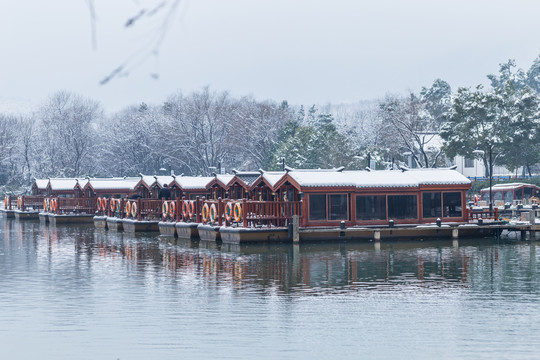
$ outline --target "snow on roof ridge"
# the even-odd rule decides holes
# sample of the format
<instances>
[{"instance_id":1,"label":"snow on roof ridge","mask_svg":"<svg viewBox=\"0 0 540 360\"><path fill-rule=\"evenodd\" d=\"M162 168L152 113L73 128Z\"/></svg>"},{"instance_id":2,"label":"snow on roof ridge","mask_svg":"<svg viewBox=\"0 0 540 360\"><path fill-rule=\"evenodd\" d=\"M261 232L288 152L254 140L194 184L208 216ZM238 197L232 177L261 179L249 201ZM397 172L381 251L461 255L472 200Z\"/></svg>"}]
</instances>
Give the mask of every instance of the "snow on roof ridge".
<instances>
[{"instance_id":1,"label":"snow on roof ridge","mask_svg":"<svg viewBox=\"0 0 540 360\"><path fill-rule=\"evenodd\" d=\"M290 172L320 172L318 173L325 172L344 172L342 171L346 168L342 166L343 167L328 169L298 169L287 167L286 168L287 171Z\"/></svg>"}]
</instances>

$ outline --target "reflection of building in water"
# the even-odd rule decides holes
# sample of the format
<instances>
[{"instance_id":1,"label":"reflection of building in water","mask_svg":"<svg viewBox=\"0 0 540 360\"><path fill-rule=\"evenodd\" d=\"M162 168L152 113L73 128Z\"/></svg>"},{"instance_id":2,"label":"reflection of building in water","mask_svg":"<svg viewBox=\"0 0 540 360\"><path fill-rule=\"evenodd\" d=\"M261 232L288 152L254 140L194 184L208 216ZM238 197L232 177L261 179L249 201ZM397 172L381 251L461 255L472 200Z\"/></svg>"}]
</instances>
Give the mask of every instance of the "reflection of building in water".
<instances>
[{"instance_id":1,"label":"reflection of building in water","mask_svg":"<svg viewBox=\"0 0 540 360\"><path fill-rule=\"evenodd\" d=\"M150 238L128 236L121 233L100 232L90 228L57 227L11 221L5 221L2 227L4 238L2 250L18 251L30 245L47 261L67 261L74 255L74 262L90 262L92 258L101 261L114 261L144 275L150 272L163 272L166 276L200 282L205 286L244 290L310 294L329 291L396 290L419 287L426 288L437 288L490 287L503 289L509 278L519 281L531 277L536 266L535 246L515 244L505 247L483 242L481 247L476 241L460 240L458 245L448 242L408 242L380 243L378 247L368 243L350 243L283 245L224 246L213 249L208 249L195 242L183 243L176 245Z\"/></svg>"},{"instance_id":2,"label":"reflection of building in water","mask_svg":"<svg viewBox=\"0 0 540 360\"><path fill-rule=\"evenodd\" d=\"M372 288L382 285L391 286L402 286L425 283L444 287L466 282L469 257L452 248L429 247L417 248L411 245L409 249L389 247L376 254L371 248L358 245L348 245L336 251L325 248L319 250L307 247L295 253L292 246L284 246L272 252L271 247L257 254L258 248L251 254L188 249L177 247L167 247L162 250L162 265L170 270L182 272L195 273L202 279L211 280L222 285L231 284L246 286L277 287L283 291L293 291L297 289L313 289L342 287L347 289Z\"/></svg>"}]
</instances>

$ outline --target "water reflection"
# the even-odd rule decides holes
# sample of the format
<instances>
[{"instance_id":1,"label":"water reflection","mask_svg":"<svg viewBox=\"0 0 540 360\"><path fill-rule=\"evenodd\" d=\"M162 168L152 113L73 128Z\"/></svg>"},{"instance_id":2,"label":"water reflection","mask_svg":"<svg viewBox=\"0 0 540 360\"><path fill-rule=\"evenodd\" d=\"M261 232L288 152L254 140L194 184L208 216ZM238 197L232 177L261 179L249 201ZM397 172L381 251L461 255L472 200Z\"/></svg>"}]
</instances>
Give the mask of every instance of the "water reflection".
<instances>
[{"instance_id":1,"label":"water reflection","mask_svg":"<svg viewBox=\"0 0 540 360\"><path fill-rule=\"evenodd\" d=\"M155 234L128 234L95 229L92 225L52 226L30 221L0 220L0 289L0 344L5 358L44 359L140 359L207 358L252 359L255 348L260 359L330 358L400 358L404 352L415 358L537 358L537 336L540 326L535 314L540 311L537 242L499 242L495 239L424 242L340 243L320 244L235 246L162 238Z\"/></svg>"},{"instance_id":2,"label":"water reflection","mask_svg":"<svg viewBox=\"0 0 540 360\"><path fill-rule=\"evenodd\" d=\"M459 240L458 244L454 241L415 242L349 243L258 245L236 246L178 239L162 238L155 234L129 234L96 229L91 225L63 226L50 226L35 222L3 221L4 239L2 253L24 249L29 262L44 260L53 266L63 263L65 267L76 266L75 276L90 276L82 269L99 266L105 268L119 263L128 270L137 272L141 275L152 273L176 279L196 279L208 287L266 292L270 290L281 294L310 295L367 291L415 291L471 289L477 291L515 291L536 293L538 288L536 243L513 242L501 243L494 239Z\"/></svg>"}]
</instances>

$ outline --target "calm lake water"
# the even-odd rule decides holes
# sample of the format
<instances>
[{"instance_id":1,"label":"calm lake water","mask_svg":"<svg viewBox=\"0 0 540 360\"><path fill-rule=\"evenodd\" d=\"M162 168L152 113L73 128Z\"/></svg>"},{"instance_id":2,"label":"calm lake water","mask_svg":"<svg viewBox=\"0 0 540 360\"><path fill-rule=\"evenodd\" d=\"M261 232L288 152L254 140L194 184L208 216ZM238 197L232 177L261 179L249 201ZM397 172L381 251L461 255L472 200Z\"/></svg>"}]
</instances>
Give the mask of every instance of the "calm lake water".
<instances>
[{"instance_id":1,"label":"calm lake water","mask_svg":"<svg viewBox=\"0 0 540 360\"><path fill-rule=\"evenodd\" d=\"M0 346L2 359L284 359L360 359L456 359L513 359L540 358L540 250L536 242L489 239L427 242L383 242L379 248L373 243L346 243L227 247L213 244L168 240L156 234L125 234L94 229L93 225L48 226L35 222L0 219Z\"/></svg>"}]
</instances>

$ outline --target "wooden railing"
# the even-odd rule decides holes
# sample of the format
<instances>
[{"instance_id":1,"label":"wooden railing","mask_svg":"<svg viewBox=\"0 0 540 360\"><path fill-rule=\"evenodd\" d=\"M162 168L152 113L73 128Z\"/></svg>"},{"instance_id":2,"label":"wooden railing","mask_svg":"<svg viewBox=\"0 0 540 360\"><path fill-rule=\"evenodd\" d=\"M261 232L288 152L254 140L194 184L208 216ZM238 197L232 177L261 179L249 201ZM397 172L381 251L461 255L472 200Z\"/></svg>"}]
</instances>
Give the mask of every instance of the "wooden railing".
<instances>
[{"instance_id":1,"label":"wooden railing","mask_svg":"<svg viewBox=\"0 0 540 360\"><path fill-rule=\"evenodd\" d=\"M18 197L16 196L6 196L4 199L4 206L5 210L13 210L17 209L17 203Z\"/></svg>"},{"instance_id":2,"label":"wooden railing","mask_svg":"<svg viewBox=\"0 0 540 360\"><path fill-rule=\"evenodd\" d=\"M162 205L163 201L154 199L141 199L141 198L137 200L137 220L141 221L142 220L158 220L162 218Z\"/></svg>"},{"instance_id":3,"label":"wooden railing","mask_svg":"<svg viewBox=\"0 0 540 360\"><path fill-rule=\"evenodd\" d=\"M244 227L270 226L282 227L286 226L291 222L294 215L301 215L301 209L302 203L299 201L295 202L291 201L271 201L239 200L220 199L216 200L202 200L201 222L211 223L219 226L223 225L228 226L235 224ZM216 210L212 214L212 208Z\"/></svg>"},{"instance_id":4,"label":"wooden railing","mask_svg":"<svg viewBox=\"0 0 540 360\"><path fill-rule=\"evenodd\" d=\"M52 198L56 203L53 212L57 214L66 214L70 213L79 214L94 214L96 207L96 198L62 198Z\"/></svg>"},{"instance_id":5,"label":"wooden railing","mask_svg":"<svg viewBox=\"0 0 540 360\"><path fill-rule=\"evenodd\" d=\"M495 207L494 210L474 211L471 209L467 209L468 213L468 218L469 222L476 222L480 219L485 220L497 220L499 219L498 208Z\"/></svg>"},{"instance_id":6,"label":"wooden railing","mask_svg":"<svg viewBox=\"0 0 540 360\"><path fill-rule=\"evenodd\" d=\"M49 207L49 212L60 214L71 213L96 213L97 215L133 219L140 221L162 221L177 222L181 221L186 222L207 223L217 225L249 227L267 226L268 227L283 227L291 223L293 215L302 215L302 202L278 201L233 200L228 199L208 200L200 197L195 200L168 200L166 207L163 200L139 198L135 200L123 199L85 198L50 198L49 202L54 204L54 208ZM43 207L43 197L41 197L39 206ZM170 207L174 203L174 212ZM37 202L38 198L32 200Z\"/></svg>"},{"instance_id":7,"label":"wooden railing","mask_svg":"<svg viewBox=\"0 0 540 360\"><path fill-rule=\"evenodd\" d=\"M17 202L17 208L22 211L26 211L31 209L34 210L42 210L43 208L44 200L45 196L37 196L23 195L18 197Z\"/></svg>"}]
</instances>

